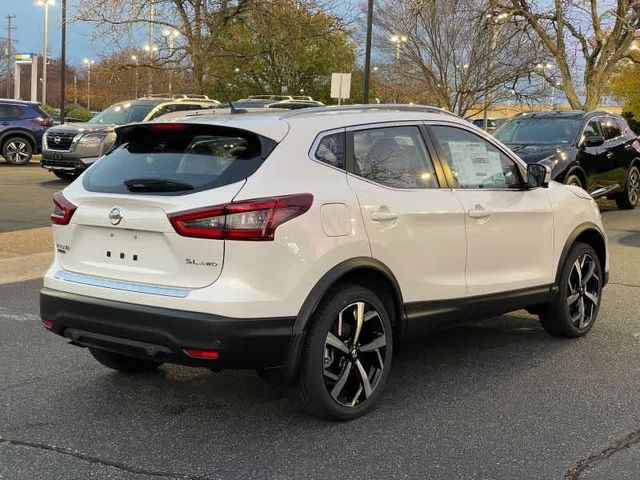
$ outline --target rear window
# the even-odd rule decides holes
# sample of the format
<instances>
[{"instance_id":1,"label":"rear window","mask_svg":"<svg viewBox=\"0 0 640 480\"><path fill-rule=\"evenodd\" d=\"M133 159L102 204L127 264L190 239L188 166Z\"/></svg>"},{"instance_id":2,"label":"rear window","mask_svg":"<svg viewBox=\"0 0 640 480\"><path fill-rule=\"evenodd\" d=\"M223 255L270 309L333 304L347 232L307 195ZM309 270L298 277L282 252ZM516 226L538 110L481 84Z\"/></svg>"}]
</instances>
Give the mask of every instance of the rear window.
<instances>
[{"instance_id":1,"label":"rear window","mask_svg":"<svg viewBox=\"0 0 640 480\"><path fill-rule=\"evenodd\" d=\"M113 149L92 167L83 178L84 187L89 191L111 193L157 195L182 195L224 186L246 179L256 171L275 146L275 142L248 131L228 127L174 124L150 124L123 127L116 132L118 136Z\"/></svg>"}]
</instances>

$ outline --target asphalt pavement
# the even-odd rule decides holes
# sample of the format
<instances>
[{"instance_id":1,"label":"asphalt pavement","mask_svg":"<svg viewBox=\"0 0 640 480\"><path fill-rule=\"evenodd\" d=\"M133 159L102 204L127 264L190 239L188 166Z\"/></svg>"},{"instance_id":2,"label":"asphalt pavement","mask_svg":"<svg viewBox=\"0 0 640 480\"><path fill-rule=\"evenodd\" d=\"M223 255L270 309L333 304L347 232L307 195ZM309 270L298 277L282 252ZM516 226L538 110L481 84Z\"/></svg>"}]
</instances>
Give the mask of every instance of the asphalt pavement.
<instances>
[{"instance_id":1,"label":"asphalt pavement","mask_svg":"<svg viewBox=\"0 0 640 480\"><path fill-rule=\"evenodd\" d=\"M572 341L548 336L532 316L523 311L410 341L394 359L391 377L379 407L362 419L343 424L310 419L299 409L289 390L270 387L250 371L213 371L166 365L153 374L127 377L102 367L85 351L42 329L38 316L39 280L0 286L0 480L55 479L326 479L560 479L635 480L640 478L640 317L640 210L620 211L606 206L604 216L612 254L611 281L605 290L598 322L587 336ZM47 189L52 184L37 172L24 188ZM20 207L35 214L25 228L39 227L33 206ZM0 189L0 203L18 192ZM40 193L30 196L36 203Z\"/></svg>"}]
</instances>

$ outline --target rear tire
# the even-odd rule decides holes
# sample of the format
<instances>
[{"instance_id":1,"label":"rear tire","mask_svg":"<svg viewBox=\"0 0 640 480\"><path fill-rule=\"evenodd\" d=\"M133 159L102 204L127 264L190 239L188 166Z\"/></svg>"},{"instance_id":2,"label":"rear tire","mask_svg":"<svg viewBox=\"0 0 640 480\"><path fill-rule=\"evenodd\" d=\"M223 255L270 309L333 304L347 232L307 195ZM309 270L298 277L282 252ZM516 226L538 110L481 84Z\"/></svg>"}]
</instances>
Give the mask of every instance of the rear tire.
<instances>
[{"instance_id":1,"label":"rear tire","mask_svg":"<svg viewBox=\"0 0 640 480\"><path fill-rule=\"evenodd\" d=\"M59 178L66 181L73 181L80 174L74 171L73 172L58 170L53 170L52 173Z\"/></svg>"},{"instance_id":2,"label":"rear tire","mask_svg":"<svg viewBox=\"0 0 640 480\"><path fill-rule=\"evenodd\" d=\"M387 310L378 295L368 289L353 284L344 284L335 287L323 300L309 327L300 365L300 373L297 391L304 407L312 415L323 419L340 420L351 420L364 414L376 404L388 378L391 364L393 339L391 322Z\"/></svg>"},{"instance_id":3,"label":"rear tire","mask_svg":"<svg viewBox=\"0 0 640 480\"><path fill-rule=\"evenodd\" d=\"M163 363L144 360L115 353L104 350L93 348L89 348L89 350L92 355L98 362L107 367L125 373L137 373L150 372L155 370Z\"/></svg>"},{"instance_id":4,"label":"rear tire","mask_svg":"<svg viewBox=\"0 0 640 480\"><path fill-rule=\"evenodd\" d=\"M2 155L9 164L14 165L24 165L29 163L33 154L33 147L30 141L23 137L11 137L4 141L2 148Z\"/></svg>"},{"instance_id":5,"label":"rear tire","mask_svg":"<svg viewBox=\"0 0 640 480\"><path fill-rule=\"evenodd\" d=\"M603 281L602 267L596 252L589 244L577 243L571 249L562 268L559 280L559 290L553 301L548 304L540 314L540 320L544 329L552 335L568 337L579 337L584 335L591 329L597 318L601 300Z\"/></svg>"},{"instance_id":6,"label":"rear tire","mask_svg":"<svg viewBox=\"0 0 640 480\"><path fill-rule=\"evenodd\" d=\"M629 169L624 192L615 197L616 203L620 209L633 209L637 206L640 196L640 170L634 166Z\"/></svg>"}]
</instances>

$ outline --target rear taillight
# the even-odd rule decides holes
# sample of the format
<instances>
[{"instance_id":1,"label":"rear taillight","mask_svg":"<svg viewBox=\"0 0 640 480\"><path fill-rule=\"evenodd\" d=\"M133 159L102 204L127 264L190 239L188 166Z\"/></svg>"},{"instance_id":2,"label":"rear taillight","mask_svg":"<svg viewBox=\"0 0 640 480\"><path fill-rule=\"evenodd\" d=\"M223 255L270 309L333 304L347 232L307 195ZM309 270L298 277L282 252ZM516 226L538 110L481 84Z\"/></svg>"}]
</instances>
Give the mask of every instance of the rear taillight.
<instances>
[{"instance_id":1,"label":"rear taillight","mask_svg":"<svg viewBox=\"0 0 640 480\"><path fill-rule=\"evenodd\" d=\"M268 240L273 240L276 228L286 222L308 211L313 201L313 196L308 194L291 195L235 202L223 205L169 214L169 219L177 233L183 236L202 238L263 241Z\"/></svg>"},{"instance_id":2,"label":"rear taillight","mask_svg":"<svg viewBox=\"0 0 640 480\"><path fill-rule=\"evenodd\" d=\"M56 192L53 196L54 207L50 218L52 223L58 225L67 225L77 208L77 206L65 198L61 192Z\"/></svg>"},{"instance_id":3,"label":"rear taillight","mask_svg":"<svg viewBox=\"0 0 640 480\"><path fill-rule=\"evenodd\" d=\"M53 122L51 118L47 117L37 117L33 119L32 120L33 123L39 126L49 127L53 125Z\"/></svg>"}]
</instances>

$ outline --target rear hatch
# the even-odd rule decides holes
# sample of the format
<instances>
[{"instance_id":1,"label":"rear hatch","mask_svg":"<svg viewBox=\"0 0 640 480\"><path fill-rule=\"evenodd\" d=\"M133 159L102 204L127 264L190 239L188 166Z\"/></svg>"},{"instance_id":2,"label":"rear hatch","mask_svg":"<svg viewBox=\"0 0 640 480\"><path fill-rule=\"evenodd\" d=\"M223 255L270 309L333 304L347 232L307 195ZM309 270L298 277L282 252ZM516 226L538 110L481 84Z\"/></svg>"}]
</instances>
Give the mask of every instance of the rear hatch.
<instances>
[{"instance_id":1,"label":"rear hatch","mask_svg":"<svg viewBox=\"0 0 640 480\"><path fill-rule=\"evenodd\" d=\"M186 288L204 287L216 281L222 271L224 258L224 240L212 238L197 238L179 235L169 219L170 214L224 204L233 200L249 176L257 170L274 147L275 141L249 131L222 126L178 124L144 124L118 128L114 149L86 172L81 179L82 185L72 184L64 193L65 197L77 207L68 226L56 230L56 242L62 267L70 272L123 281Z\"/></svg>"}]
</instances>

